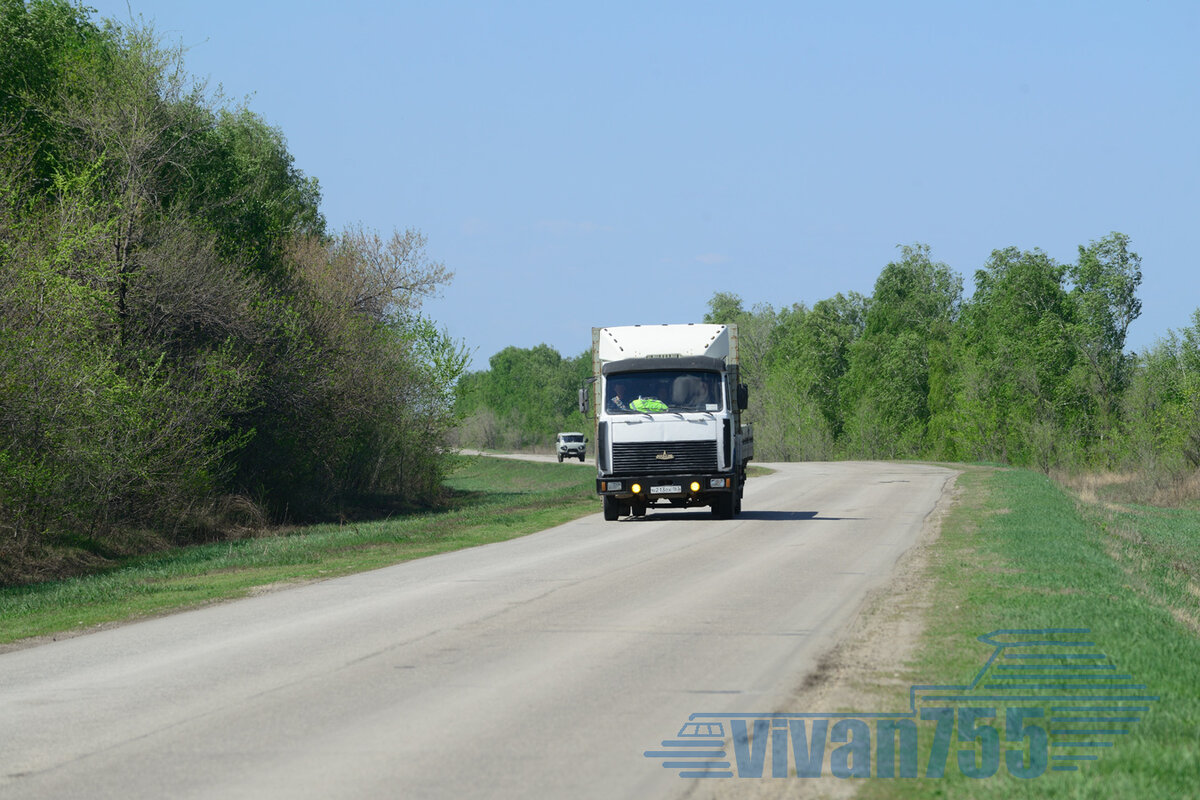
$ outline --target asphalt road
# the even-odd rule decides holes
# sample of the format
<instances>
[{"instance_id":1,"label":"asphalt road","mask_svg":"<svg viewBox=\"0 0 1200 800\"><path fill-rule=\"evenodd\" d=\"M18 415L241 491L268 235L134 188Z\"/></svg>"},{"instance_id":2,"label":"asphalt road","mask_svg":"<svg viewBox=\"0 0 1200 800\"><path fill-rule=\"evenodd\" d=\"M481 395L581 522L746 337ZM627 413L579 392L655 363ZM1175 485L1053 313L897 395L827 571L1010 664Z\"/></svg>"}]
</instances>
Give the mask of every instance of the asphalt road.
<instances>
[{"instance_id":1,"label":"asphalt road","mask_svg":"<svg viewBox=\"0 0 1200 800\"><path fill-rule=\"evenodd\" d=\"M685 795L693 783L642 754L674 736L692 712L803 711L777 707L835 641L869 589L885 581L897 558L914 540L952 473L933 466L872 463L774 465L777 473L748 482L743 515L732 521L715 521L704 511L652 511L646 519L605 523L599 514L527 537L134 624L0 655L0 798L394 798L669 797Z\"/></svg>"}]
</instances>

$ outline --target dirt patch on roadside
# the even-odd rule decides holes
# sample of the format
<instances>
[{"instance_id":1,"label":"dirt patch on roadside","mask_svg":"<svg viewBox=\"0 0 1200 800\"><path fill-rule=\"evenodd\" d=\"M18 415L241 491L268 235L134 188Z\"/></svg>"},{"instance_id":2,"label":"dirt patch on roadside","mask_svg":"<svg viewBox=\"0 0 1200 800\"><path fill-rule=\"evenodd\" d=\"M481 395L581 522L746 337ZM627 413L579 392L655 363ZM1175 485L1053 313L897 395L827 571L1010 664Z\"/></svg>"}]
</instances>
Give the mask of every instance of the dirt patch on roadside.
<instances>
[{"instance_id":1,"label":"dirt patch on roadside","mask_svg":"<svg viewBox=\"0 0 1200 800\"><path fill-rule=\"evenodd\" d=\"M948 481L941 497L928 517L916 542L897 562L888 584L869 592L840 641L820 659L817 666L779 707L789 710L881 712L908 710L896 701L897 689L907 690L911 683L902 676L915 656L924 625L925 612L934 605L934 585L926 576L931 561L933 544L938 539L945 516L958 499L957 472ZM827 742L825 777L751 780L741 779L706 782L688 797L722 800L759 800L763 798L825 798L836 800L854 797L862 781L833 778L828 772L828 758L831 747Z\"/></svg>"}]
</instances>

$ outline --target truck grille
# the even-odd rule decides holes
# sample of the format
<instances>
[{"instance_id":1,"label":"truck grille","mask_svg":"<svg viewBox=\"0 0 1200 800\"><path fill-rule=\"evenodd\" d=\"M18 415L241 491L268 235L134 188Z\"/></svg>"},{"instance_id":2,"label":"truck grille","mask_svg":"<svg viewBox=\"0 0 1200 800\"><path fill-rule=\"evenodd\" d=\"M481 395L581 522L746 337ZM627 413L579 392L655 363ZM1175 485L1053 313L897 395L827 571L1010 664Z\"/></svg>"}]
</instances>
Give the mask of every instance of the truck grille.
<instances>
[{"instance_id":1,"label":"truck grille","mask_svg":"<svg viewBox=\"0 0 1200 800\"><path fill-rule=\"evenodd\" d=\"M709 440L666 443L613 443L613 473L617 475L626 474L662 474L686 472L717 472L717 442ZM675 457L670 459L660 458L664 453Z\"/></svg>"}]
</instances>

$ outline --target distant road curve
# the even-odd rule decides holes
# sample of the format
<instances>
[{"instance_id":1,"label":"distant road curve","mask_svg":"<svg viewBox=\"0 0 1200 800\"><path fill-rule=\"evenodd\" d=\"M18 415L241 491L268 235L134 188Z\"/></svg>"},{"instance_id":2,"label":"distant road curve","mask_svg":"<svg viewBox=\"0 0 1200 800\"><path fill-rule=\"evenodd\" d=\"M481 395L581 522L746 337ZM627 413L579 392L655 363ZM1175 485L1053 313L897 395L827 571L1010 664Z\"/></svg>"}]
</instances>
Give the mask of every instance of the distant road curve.
<instances>
[{"instance_id":1,"label":"distant road curve","mask_svg":"<svg viewBox=\"0 0 1200 800\"><path fill-rule=\"evenodd\" d=\"M775 473L748 481L743 515L715 521L706 510L652 512L645 518L605 522L599 513L537 534L0 654L0 798L378 798L683 797L696 787L642 753L675 735L691 713L793 710L778 707L839 637L869 589L886 581L898 557L912 544L954 472L934 466L882 463L770 464Z\"/></svg>"}]
</instances>

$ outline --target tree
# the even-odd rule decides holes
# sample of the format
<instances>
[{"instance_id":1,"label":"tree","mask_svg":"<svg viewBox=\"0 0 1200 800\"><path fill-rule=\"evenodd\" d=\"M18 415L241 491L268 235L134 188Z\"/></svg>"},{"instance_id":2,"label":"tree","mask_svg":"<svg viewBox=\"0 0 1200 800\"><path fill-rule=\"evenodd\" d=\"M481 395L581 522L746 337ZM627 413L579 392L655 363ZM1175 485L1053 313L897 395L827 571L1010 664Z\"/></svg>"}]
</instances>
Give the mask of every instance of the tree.
<instances>
[{"instance_id":1,"label":"tree","mask_svg":"<svg viewBox=\"0 0 1200 800\"><path fill-rule=\"evenodd\" d=\"M8 225L0 250L0 425L0 529L10 530L17 562L60 534L92 539L100 549L111 531L124 524L175 529L225 478L225 457L243 443L229 421L245 399L248 376L228 348L219 346L180 363L163 352L131 362L123 358L111 336L116 310L109 288L114 266L107 256L108 223L95 221L95 209L89 206L95 172L69 180L59 176L51 203Z\"/></svg>"},{"instance_id":2,"label":"tree","mask_svg":"<svg viewBox=\"0 0 1200 800\"><path fill-rule=\"evenodd\" d=\"M929 392L932 347L948 338L961 304L962 279L944 264L932 262L927 244L901 247L902 260L888 264L877 279L866 313L862 335L851 345L842 400L846 422L845 440L852 453L868 456L916 456L928 450L927 427L930 419Z\"/></svg>"},{"instance_id":3,"label":"tree","mask_svg":"<svg viewBox=\"0 0 1200 800\"><path fill-rule=\"evenodd\" d=\"M436 498L440 459L454 421L452 391L468 360L462 346L420 314L421 302L449 279L451 272L425 255L424 238L419 232L396 233L387 241L377 234L356 226L326 243L308 236L289 245L282 270L291 277L288 285L259 306L264 338L256 348L260 376L254 391L255 409L238 420L242 430L254 432L253 444L240 453L236 480L246 493L268 497L276 511L309 517L387 492L402 493L408 503L426 503Z\"/></svg>"},{"instance_id":4,"label":"tree","mask_svg":"<svg viewBox=\"0 0 1200 800\"><path fill-rule=\"evenodd\" d=\"M279 281L286 280L286 273L278 272L286 259L286 251L295 239L324 239L327 225L319 209L321 195L318 181L297 169L282 131L269 125L258 115L245 108L218 110L201 154L201 167L193 174L194 182L185 198L189 214L204 219L218 233L221 251L227 259Z\"/></svg>"},{"instance_id":5,"label":"tree","mask_svg":"<svg viewBox=\"0 0 1200 800\"><path fill-rule=\"evenodd\" d=\"M1075 313L1074 304L1063 285L1066 269L1040 250L1024 251L1011 247L993 252L985 268L975 274L976 291L963 310L953 346L957 373L953 420L947 423L964 457L1046 467L1067 455L1062 448L1069 442L1060 433L1077 429L1086 411L1068 379L1077 357L1070 335Z\"/></svg>"},{"instance_id":6,"label":"tree","mask_svg":"<svg viewBox=\"0 0 1200 800\"><path fill-rule=\"evenodd\" d=\"M1135 451L1131 454L1141 465L1148 464L1169 473L1200 469L1200 308L1192 313L1192 324L1179 331L1171 330L1138 358L1128 388L1123 396L1125 411L1124 430Z\"/></svg>"},{"instance_id":7,"label":"tree","mask_svg":"<svg viewBox=\"0 0 1200 800\"><path fill-rule=\"evenodd\" d=\"M320 213L318 184L297 169L282 133L245 108L225 109L183 71L181 48L163 48L151 28L91 23L87 9L59 0L0 0L0 432L0 582L26 568L42 547L67 538L106 553L130 526L186 541L193 531L213 531L204 509L222 507L222 494L250 497L280 518L320 517L387 493L390 503L422 505L437 500L454 413L452 392L468 361L463 347L421 313L421 302L452 277L444 265L427 256L425 236L411 229L388 239L357 226L330 238Z\"/></svg>"},{"instance_id":8,"label":"tree","mask_svg":"<svg viewBox=\"0 0 1200 800\"><path fill-rule=\"evenodd\" d=\"M136 269L135 254L145 239L147 227L165 198L186 182L189 146L202 135L207 119L200 86L189 85L183 66L181 49L163 50L151 28L126 28L111 27L104 38L91 39L66 58L55 98L42 110L63 133L64 156L74 165L93 165L103 171L99 211L116 222L112 227L112 257L116 267L116 296L120 341L124 345L128 318L129 282Z\"/></svg>"},{"instance_id":9,"label":"tree","mask_svg":"<svg viewBox=\"0 0 1200 800\"><path fill-rule=\"evenodd\" d=\"M338 274L328 284L338 287L344 294L337 301L357 314L362 314L376 321L393 320L402 322L411 318L423 299L435 295L439 288L454 277L443 263L431 260L426 253L427 238L417 230L409 229L402 234L396 232L385 242L378 233L366 231L360 225L349 227L334 241L327 267Z\"/></svg>"},{"instance_id":10,"label":"tree","mask_svg":"<svg viewBox=\"0 0 1200 800\"><path fill-rule=\"evenodd\" d=\"M708 310L702 319L705 324L736 324L745 313L741 299L737 294L725 292L716 292L708 301Z\"/></svg>"},{"instance_id":11,"label":"tree","mask_svg":"<svg viewBox=\"0 0 1200 800\"><path fill-rule=\"evenodd\" d=\"M88 20L83 9L64 0L0 0L0 129L13 135L9 143L18 141L28 157L29 187L43 192L50 186L55 172L62 169L64 161L64 141L57 126L58 111L56 102L67 71L80 51L93 51L107 41L108 35Z\"/></svg>"},{"instance_id":12,"label":"tree","mask_svg":"<svg viewBox=\"0 0 1200 800\"><path fill-rule=\"evenodd\" d=\"M564 430L587 430L588 422L577 410L577 391L591 374L591 353L585 352L573 358L564 358L552 347L541 343L533 348L508 347L490 357L488 370L469 374L459 383L456 408L465 421L459 433L462 444L479 447L525 449L540 447L552 440L555 433Z\"/></svg>"},{"instance_id":13,"label":"tree","mask_svg":"<svg viewBox=\"0 0 1200 800\"><path fill-rule=\"evenodd\" d=\"M1067 270L1072 284L1071 296L1075 309L1074 341L1086 368L1082 377L1095 397L1098 413L1106 418L1115 412L1126 384L1132 359L1123 351L1128 326L1140 315L1141 302L1136 293L1142 279L1140 255L1129 251L1129 236L1115 232L1104 238L1079 247L1079 260Z\"/></svg>"},{"instance_id":14,"label":"tree","mask_svg":"<svg viewBox=\"0 0 1200 800\"><path fill-rule=\"evenodd\" d=\"M771 374L782 373L793 376L796 390L811 399L821 414L830 437L836 440L841 434L844 425L842 393L852 345L863 333L869 300L855 291L846 295L838 294L833 297L819 301L810 310L794 305L790 312L780 314L779 334L772 355Z\"/></svg>"}]
</instances>

